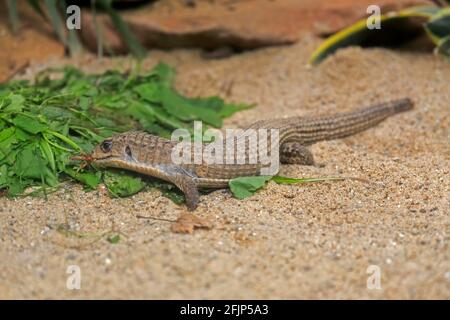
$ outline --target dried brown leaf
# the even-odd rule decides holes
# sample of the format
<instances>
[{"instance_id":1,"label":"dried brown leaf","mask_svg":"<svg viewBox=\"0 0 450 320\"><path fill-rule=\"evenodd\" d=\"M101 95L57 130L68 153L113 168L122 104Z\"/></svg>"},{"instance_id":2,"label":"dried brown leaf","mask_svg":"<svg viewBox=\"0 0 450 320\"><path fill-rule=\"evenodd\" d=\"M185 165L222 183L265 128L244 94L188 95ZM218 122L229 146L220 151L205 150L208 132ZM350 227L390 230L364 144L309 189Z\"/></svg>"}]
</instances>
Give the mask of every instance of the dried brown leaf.
<instances>
[{"instance_id":1,"label":"dried brown leaf","mask_svg":"<svg viewBox=\"0 0 450 320\"><path fill-rule=\"evenodd\" d=\"M193 233L195 228L199 228L210 229L212 228L212 223L208 220L194 215L189 213L182 213L179 217L171 226L171 231L177 233L189 233L189 234Z\"/></svg>"}]
</instances>

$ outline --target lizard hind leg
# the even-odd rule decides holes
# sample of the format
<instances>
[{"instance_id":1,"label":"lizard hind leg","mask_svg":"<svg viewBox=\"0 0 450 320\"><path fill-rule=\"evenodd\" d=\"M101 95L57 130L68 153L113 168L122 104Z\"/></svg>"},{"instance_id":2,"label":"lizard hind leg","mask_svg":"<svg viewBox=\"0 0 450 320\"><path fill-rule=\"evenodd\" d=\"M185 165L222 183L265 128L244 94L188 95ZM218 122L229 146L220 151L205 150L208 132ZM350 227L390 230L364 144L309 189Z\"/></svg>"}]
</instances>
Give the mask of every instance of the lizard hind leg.
<instances>
[{"instance_id":1,"label":"lizard hind leg","mask_svg":"<svg viewBox=\"0 0 450 320\"><path fill-rule=\"evenodd\" d=\"M178 175L174 180L173 178L173 183L184 193L186 201L186 204L188 211L193 211L197 208L199 201L199 196L198 187L194 180L190 177Z\"/></svg>"},{"instance_id":2,"label":"lizard hind leg","mask_svg":"<svg viewBox=\"0 0 450 320\"><path fill-rule=\"evenodd\" d=\"M308 148L297 142L286 142L281 145L280 150L280 159L281 163L286 164L311 165L315 165L313 154L311 152Z\"/></svg>"}]
</instances>

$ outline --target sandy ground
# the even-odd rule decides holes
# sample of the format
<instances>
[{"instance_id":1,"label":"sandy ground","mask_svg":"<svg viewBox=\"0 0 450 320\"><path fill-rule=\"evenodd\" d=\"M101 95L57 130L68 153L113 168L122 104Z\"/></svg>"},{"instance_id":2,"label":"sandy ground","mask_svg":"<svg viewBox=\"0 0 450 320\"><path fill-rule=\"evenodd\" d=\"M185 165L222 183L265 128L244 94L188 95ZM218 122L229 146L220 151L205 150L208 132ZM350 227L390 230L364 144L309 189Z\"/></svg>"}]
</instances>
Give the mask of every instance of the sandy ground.
<instances>
[{"instance_id":1,"label":"sandy ground","mask_svg":"<svg viewBox=\"0 0 450 320\"><path fill-rule=\"evenodd\" d=\"M230 101L256 102L259 107L237 114L226 122L227 126L243 126L259 119L297 115L333 113L395 98L411 97L417 105L413 111L399 115L362 134L342 140L319 143L312 148L317 161L326 164L324 168L291 165L282 167L281 174L296 177L310 177L342 175L363 177L375 182L371 185L353 181L299 185L277 185L273 183L253 197L245 200L235 200L227 190L216 191L202 197L197 215L213 220L215 227L211 230L199 230L191 235L171 233L169 222L139 219L137 215L176 219L182 210L154 189L126 199L112 199L100 192L85 193L77 186L70 186L50 196L48 200L33 198L10 200L0 197L0 298L171 298L252 298L299 299L320 298L335 299L450 298L450 252L449 247L450 215L449 184L450 152L449 143L450 61L424 53L395 52L383 49L345 49L316 68L306 68L307 57L320 41L306 34L298 45L250 52L221 60L203 60L196 51L152 52L144 65L149 68L161 59L178 68L177 88L190 95L220 95ZM125 60L106 60L102 61L83 61L83 68L93 71L116 65L123 69L130 64ZM81 290L67 290L67 267L78 265L81 271ZM367 268L372 265L379 267L382 289L367 289ZM117 245L108 243L105 232L125 234ZM69 235L57 230L68 229Z\"/></svg>"}]
</instances>

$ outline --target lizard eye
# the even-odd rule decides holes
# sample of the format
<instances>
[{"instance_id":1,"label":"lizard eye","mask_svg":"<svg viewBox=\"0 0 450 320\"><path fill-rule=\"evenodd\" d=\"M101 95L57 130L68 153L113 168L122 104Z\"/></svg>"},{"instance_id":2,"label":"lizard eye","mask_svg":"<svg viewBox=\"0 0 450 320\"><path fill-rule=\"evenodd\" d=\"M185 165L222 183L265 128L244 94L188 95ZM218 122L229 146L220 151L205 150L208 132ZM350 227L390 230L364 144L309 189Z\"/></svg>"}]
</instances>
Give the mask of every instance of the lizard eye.
<instances>
[{"instance_id":1,"label":"lizard eye","mask_svg":"<svg viewBox=\"0 0 450 320\"><path fill-rule=\"evenodd\" d=\"M111 151L112 147L112 141L110 140L106 140L102 142L100 146L101 150L106 153Z\"/></svg>"}]
</instances>

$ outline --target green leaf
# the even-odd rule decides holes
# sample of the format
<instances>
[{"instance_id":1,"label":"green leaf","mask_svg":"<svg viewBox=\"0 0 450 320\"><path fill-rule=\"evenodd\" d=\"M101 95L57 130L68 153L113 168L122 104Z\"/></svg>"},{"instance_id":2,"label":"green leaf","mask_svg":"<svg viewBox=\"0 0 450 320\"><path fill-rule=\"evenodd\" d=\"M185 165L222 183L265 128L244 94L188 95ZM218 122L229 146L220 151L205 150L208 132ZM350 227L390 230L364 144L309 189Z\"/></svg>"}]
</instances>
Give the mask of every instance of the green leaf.
<instances>
[{"instance_id":1,"label":"green leaf","mask_svg":"<svg viewBox=\"0 0 450 320\"><path fill-rule=\"evenodd\" d=\"M6 165L2 165L1 167L0 165L0 189L5 188L7 186L8 176L8 167Z\"/></svg>"},{"instance_id":2,"label":"green leaf","mask_svg":"<svg viewBox=\"0 0 450 320\"><path fill-rule=\"evenodd\" d=\"M23 130L32 134L37 134L37 133L45 131L48 127L44 124L41 123L32 116L26 116L22 114L20 114L14 118L13 122L15 125Z\"/></svg>"},{"instance_id":3,"label":"green leaf","mask_svg":"<svg viewBox=\"0 0 450 320\"><path fill-rule=\"evenodd\" d=\"M133 92L134 91L142 98L150 102L157 103L161 102L160 88L157 84L153 82L148 82L150 83L144 83L137 86L133 88Z\"/></svg>"},{"instance_id":4,"label":"green leaf","mask_svg":"<svg viewBox=\"0 0 450 320\"><path fill-rule=\"evenodd\" d=\"M399 43L399 37L394 37L402 30L410 30L415 26L411 22L411 18L417 19L428 20L441 9L436 7L420 6L395 12L380 16L381 29L369 29L367 26L367 19L363 19L327 38L312 54L309 61L310 64L314 65L319 63L327 57L337 51L338 49L353 45L359 45L366 46L371 43L391 45Z\"/></svg>"},{"instance_id":5,"label":"green leaf","mask_svg":"<svg viewBox=\"0 0 450 320\"><path fill-rule=\"evenodd\" d=\"M64 171L65 173L75 180L80 182L87 186L90 189L95 189L100 184L101 180L101 175L99 172L95 173L85 172L78 172L75 170L71 168L65 168Z\"/></svg>"},{"instance_id":6,"label":"green leaf","mask_svg":"<svg viewBox=\"0 0 450 320\"><path fill-rule=\"evenodd\" d=\"M127 91L127 93L117 94L113 96L111 96L109 92L109 94L100 95L100 96L94 98L94 101L95 105L96 105L113 109L123 109L127 107L130 101L129 100L129 95Z\"/></svg>"},{"instance_id":7,"label":"green leaf","mask_svg":"<svg viewBox=\"0 0 450 320\"><path fill-rule=\"evenodd\" d=\"M0 160L1 162L5 162L5 158L6 158L6 162L11 163L15 162L15 155L17 152L16 150L12 150L12 146L17 143L18 143L18 140L15 134L17 130L13 127L10 127L10 128L2 130L0 133Z\"/></svg>"},{"instance_id":8,"label":"green leaf","mask_svg":"<svg viewBox=\"0 0 450 320\"><path fill-rule=\"evenodd\" d=\"M23 193L26 186L23 182L16 177L12 178L10 178L7 185L8 191L8 195L11 196L15 196L19 195Z\"/></svg>"},{"instance_id":9,"label":"green leaf","mask_svg":"<svg viewBox=\"0 0 450 320\"><path fill-rule=\"evenodd\" d=\"M161 87L160 93L161 97L161 101L163 106L166 111L181 120L186 121L191 121L197 119L202 121L215 127L222 127L222 120L219 114L212 109L204 106L200 106L196 104L191 100L182 96L176 92L172 89L167 87Z\"/></svg>"},{"instance_id":10,"label":"green leaf","mask_svg":"<svg viewBox=\"0 0 450 320\"><path fill-rule=\"evenodd\" d=\"M450 57L450 36L448 36L440 40L439 45L438 43L438 47L439 53L440 53L448 57Z\"/></svg>"},{"instance_id":11,"label":"green leaf","mask_svg":"<svg viewBox=\"0 0 450 320\"><path fill-rule=\"evenodd\" d=\"M119 243L119 242L121 238L119 234L115 234L117 235L111 235L107 237L107 241L111 243L111 244L115 244Z\"/></svg>"},{"instance_id":12,"label":"green leaf","mask_svg":"<svg viewBox=\"0 0 450 320\"><path fill-rule=\"evenodd\" d=\"M253 195L256 191L262 188L266 183L268 181L273 177L271 176L252 176L248 177L241 177L232 179L229 181L229 185L230 189L235 197L239 199L243 199Z\"/></svg>"},{"instance_id":13,"label":"green leaf","mask_svg":"<svg viewBox=\"0 0 450 320\"><path fill-rule=\"evenodd\" d=\"M45 166L46 162L38 153L34 144L27 144L22 150L18 152L16 162L13 168L14 172L16 172L19 177L26 178L37 179L41 179L42 175L46 170Z\"/></svg>"},{"instance_id":14,"label":"green leaf","mask_svg":"<svg viewBox=\"0 0 450 320\"><path fill-rule=\"evenodd\" d=\"M62 107L52 106L48 106L44 108L43 107L42 114L49 119L53 119L64 120L73 119L76 117L73 113L66 109Z\"/></svg>"},{"instance_id":15,"label":"green leaf","mask_svg":"<svg viewBox=\"0 0 450 320\"><path fill-rule=\"evenodd\" d=\"M219 115L223 118L227 118L239 111L240 111L252 108L256 106L256 104L246 104L240 103L242 104L227 104L223 106L219 112Z\"/></svg>"},{"instance_id":16,"label":"green leaf","mask_svg":"<svg viewBox=\"0 0 450 320\"><path fill-rule=\"evenodd\" d=\"M11 127L4 129L0 131L0 142L4 141L8 139L14 135L16 130L15 129L14 127Z\"/></svg>"},{"instance_id":17,"label":"green leaf","mask_svg":"<svg viewBox=\"0 0 450 320\"><path fill-rule=\"evenodd\" d=\"M181 128L185 126L185 124L174 117L170 116L164 109L157 107L152 108L152 109L157 120L163 125L173 129Z\"/></svg>"},{"instance_id":18,"label":"green leaf","mask_svg":"<svg viewBox=\"0 0 450 320\"><path fill-rule=\"evenodd\" d=\"M17 140L22 141L30 141L32 139L32 135L26 132L18 127L16 127L15 134Z\"/></svg>"},{"instance_id":19,"label":"green leaf","mask_svg":"<svg viewBox=\"0 0 450 320\"><path fill-rule=\"evenodd\" d=\"M103 180L105 184L112 196L117 197L125 197L130 196L137 193L143 189L147 184L139 177L137 177L123 171L114 172L110 171L105 171L104 175Z\"/></svg>"},{"instance_id":20,"label":"green leaf","mask_svg":"<svg viewBox=\"0 0 450 320\"><path fill-rule=\"evenodd\" d=\"M12 94L10 98L9 97L10 101L9 104L5 107L4 111L7 112L20 112L22 111L24 106L23 105L25 101L25 99L22 95L16 94Z\"/></svg>"},{"instance_id":21,"label":"green leaf","mask_svg":"<svg viewBox=\"0 0 450 320\"><path fill-rule=\"evenodd\" d=\"M400 11L399 14L402 15L414 17L418 16L426 18L430 18L434 15L436 15L439 11L443 10L441 8L434 6L412 6L414 7L407 8Z\"/></svg>"},{"instance_id":22,"label":"green leaf","mask_svg":"<svg viewBox=\"0 0 450 320\"><path fill-rule=\"evenodd\" d=\"M158 79L158 81L162 86L171 87L175 76L175 70L170 66L162 62L159 62L152 70L152 71L149 76L151 77L155 75Z\"/></svg>"},{"instance_id":23,"label":"green leaf","mask_svg":"<svg viewBox=\"0 0 450 320\"><path fill-rule=\"evenodd\" d=\"M450 36L450 8L442 9L432 17L430 21L426 23L425 27L428 33L435 44L438 45L441 43L442 39Z\"/></svg>"}]
</instances>

